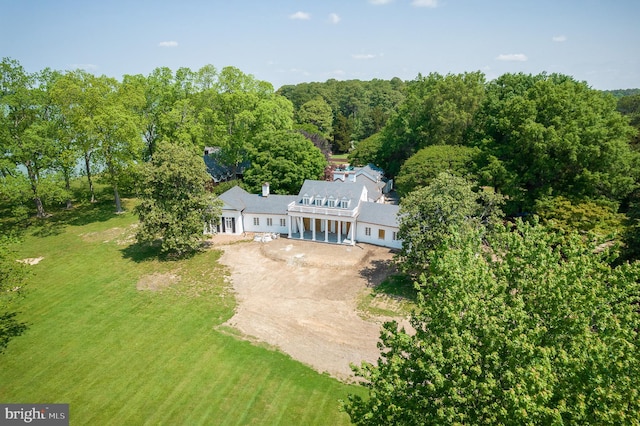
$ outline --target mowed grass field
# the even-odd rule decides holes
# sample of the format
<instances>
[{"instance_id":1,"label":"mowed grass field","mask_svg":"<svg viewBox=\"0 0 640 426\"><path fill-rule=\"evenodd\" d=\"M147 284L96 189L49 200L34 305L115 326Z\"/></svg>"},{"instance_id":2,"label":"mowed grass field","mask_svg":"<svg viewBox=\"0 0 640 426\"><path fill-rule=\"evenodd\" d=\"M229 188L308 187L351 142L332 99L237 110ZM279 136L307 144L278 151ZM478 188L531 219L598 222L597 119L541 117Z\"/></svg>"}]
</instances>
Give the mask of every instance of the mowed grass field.
<instances>
[{"instance_id":1,"label":"mowed grass field","mask_svg":"<svg viewBox=\"0 0 640 426\"><path fill-rule=\"evenodd\" d=\"M218 264L219 252L213 249L181 261L162 261L149 250L138 247L132 240L136 218L130 213L114 216L111 204L81 206L70 212L63 212L29 228L17 249L20 258L44 258L32 267L26 297L19 302L20 319L28 323L27 331L10 342L4 354L0 354L0 403L70 403L70 424L121 425L156 424L185 425L244 425L255 424L330 425L349 424L349 417L339 410L339 399L346 399L348 393L365 393L362 387L345 384L320 374L279 352L243 341L217 328L233 314L235 301L225 277L225 269ZM181 278L160 291L138 290L136 285L142 277L171 276Z\"/></svg>"}]
</instances>

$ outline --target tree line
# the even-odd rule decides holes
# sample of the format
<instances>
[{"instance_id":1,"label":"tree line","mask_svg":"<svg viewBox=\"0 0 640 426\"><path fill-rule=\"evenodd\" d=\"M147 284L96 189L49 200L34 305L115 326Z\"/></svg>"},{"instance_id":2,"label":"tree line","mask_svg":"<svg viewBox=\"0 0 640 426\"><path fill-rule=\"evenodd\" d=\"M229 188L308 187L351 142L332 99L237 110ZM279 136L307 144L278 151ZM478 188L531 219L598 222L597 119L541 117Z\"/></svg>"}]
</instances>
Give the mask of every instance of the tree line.
<instances>
[{"instance_id":1,"label":"tree line","mask_svg":"<svg viewBox=\"0 0 640 426\"><path fill-rule=\"evenodd\" d=\"M162 141L185 147L202 157L205 146L219 146L219 161L234 168L248 159L255 167L245 175L248 187L258 187L265 180L274 180L274 193L287 191L307 178L321 178L327 160L309 138L294 129L293 107L290 101L276 93L270 83L258 80L234 67L226 67L221 70L209 65L198 70L158 68L148 75L126 75L120 80L105 76L97 76L82 70L62 72L47 69L30 74L15 60L4 58L0 64L0 122L2 198L15 207L14 214L25 216L35 209L37 217L47 217L46 206L62 203L71 208L70 181L81 174L85 180L91 201L95 201L94 179L97 175L111 187L116 211L122 211L121 189L131 190L139 165L149 161ZM280 154L270 156L275 139L288 144L287 151L298 153L296 158ZM278 181L294 180L279 187ZM297 178L290 176L295 170Z\"/></svg>"}]
</instances>

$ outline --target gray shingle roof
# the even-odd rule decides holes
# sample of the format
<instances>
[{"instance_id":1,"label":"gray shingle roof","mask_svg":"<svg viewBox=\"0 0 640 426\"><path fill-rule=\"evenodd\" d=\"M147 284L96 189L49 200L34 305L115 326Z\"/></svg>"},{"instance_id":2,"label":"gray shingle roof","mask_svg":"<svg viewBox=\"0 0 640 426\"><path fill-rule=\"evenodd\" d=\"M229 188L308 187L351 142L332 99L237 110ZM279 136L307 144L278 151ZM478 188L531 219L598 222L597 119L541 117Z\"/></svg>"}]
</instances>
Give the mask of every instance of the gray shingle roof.
<instances>
[{"instance_id":1,"label":"gray shingle roof","mask_svg":"<svg viewBox=\"0 0 640 426\"><path fill-rule=\"evenodd\" d=\"M230 189L226 191L218 197L224 203L223 210L235 210L240 211L244 210L245 206L245 198L250 194L243 189L238 186L235 186Z\"/></svg>"},{"instance_id":2,"label":"gray shingle roof","mask_svg":"<svg viewBox=\"0 0 640 426\"><path fill-rule=\"evenodd\" d=\"M358 222L363 222L385 226L394 227L398 227L397 216L399 209L398 205L385 204L369 202L365 202L361 204L360 212L358 218Z\"/></svg>"},{"instance_id":3,"label":"gray shingle roof","mask_svg":"<svg viewBox=\"0 0 640 426\"><path fill-rule=\"evenodd\" d=\"M267 197L257 194L250 194L238 186L235 186L218 197L224 202L223 210L233 210L242 211L246 213L281 214L286 214L288 204L297 200L297 196L282 195L272 194Z\"/></svg>"},{"instance_id":4,"label":"gray shingle roof","mask_svg":"<svg viewBox=\"0 0 640 426\"><path fill-rule=\"evenodd\" d=\"M309 196L319 196L327 198L331 196L336 200L340 200L346 197L349 200L351 200L351 206L356 206L365 187L364 183L354 182L345 182L338 184L328 181L305 180L296 199L297 204L302 202L302 197L306 194Z\"/></svg>"}]
</instances>

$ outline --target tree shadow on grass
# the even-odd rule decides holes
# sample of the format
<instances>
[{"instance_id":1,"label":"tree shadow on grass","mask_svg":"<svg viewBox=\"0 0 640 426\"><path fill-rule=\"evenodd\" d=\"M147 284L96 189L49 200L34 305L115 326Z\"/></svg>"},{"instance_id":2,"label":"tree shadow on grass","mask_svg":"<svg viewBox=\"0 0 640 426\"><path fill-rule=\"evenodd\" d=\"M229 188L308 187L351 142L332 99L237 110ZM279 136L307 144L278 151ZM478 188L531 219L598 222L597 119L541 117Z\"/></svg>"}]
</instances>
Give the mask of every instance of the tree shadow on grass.
<instances>
[{"instance_id":1,"label":"tree shadow on grass","mask_svg":"<svg viewBox=\"0 0 640 426\"><path fill-rule=\"evenodd\" d=\"M373 289L374 293L383 294L396 298L403 298L413 301L417 301L417 291L414 287L412 280L406 275L399 273L392 260L373 260L369 266L361 270L360 274L367 282L367 286Z\"/></svg>"},{"instance_id":2,"label":"tree shadow on grass","mask_svg":"<svg viewBox=\"0 0 640 426\"><path fill-rule=\"evenodd\" d=\"M24 333L27 329L27 324L22 322L17 321L15 318L17 314L14 312L7 312L3 313L0 313L0 354L2 354L7 346L9 342L12 338L16 337Z\"/></svg>"},{"instance_id":3,"label":"tree shadow on grass","mask_svg":"<svg viewBox=\"0 0 640 426\"><path fill-rule=\"evenodd\" d=\"M135 242L120 250L122 254L123 258L138 263L157 260L165 260L165 256L161 253L161 248L159 244L143 244Z\"/></svg>"},{"instance_id":4,"label":"tree shadow on grass","mask_svg":"<svg viewBox=\"0 0 640 426\"><path fill-rule=\"evenodd\" d=\"M190 252L179 255L179 256L173 253L162 253L161 248L160 239L152 244L136 242L122 249L121 251L123 258L139 263L157 260L163 262L169 262L186 260L191 258L201 251Z\"/></svg>"},{"instance_id":5,"label":"tree shadow on grass","mask_svg":"<svg viewBox=\"0 0 640 426\"><path fill-rule=\"evenodd\" d=\"M67 226L81 226L93 223L107 221L115 217L113 201L107 200L95 203L85 202L77 204L70 209L62 208L54 209L52 208L48 209L49 215L44 218L38 218L34 216L15 217L9 208L0 209L0 221L2 225L3 234L10 235L21 236L28 232L37 237L46 237L62 234Z\"/></svg>"}]
</instances>

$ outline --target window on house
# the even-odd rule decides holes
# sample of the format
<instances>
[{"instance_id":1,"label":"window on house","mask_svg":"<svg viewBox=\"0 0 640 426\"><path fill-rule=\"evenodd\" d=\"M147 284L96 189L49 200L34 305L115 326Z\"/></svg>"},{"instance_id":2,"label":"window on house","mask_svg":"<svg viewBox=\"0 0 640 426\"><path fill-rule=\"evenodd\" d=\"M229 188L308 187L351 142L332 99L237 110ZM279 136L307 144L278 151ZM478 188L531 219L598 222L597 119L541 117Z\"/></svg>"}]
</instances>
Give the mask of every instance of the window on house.
<instances>
[{"instance_id":1,"label":"window on house","mask_svg":"<svg viewBox=\"0 0 640 426\"><path fill-rule=\"evenodd\" d=\"M370 236L371 234L371 228L369 227L365 227L365 234L366 236Z\"/></svg>"},{"instance_id":2,"label":"window on house","mask_svg":"<svg viewBox=\"0 0 640 426\"><path fill-rule=\"evenodd\" d=\"M392 232L392 240L397 241L398 239L398 237L397 232L393 231L395 232Z\"/></svg>"},{"instance_id":3,"label":"window on house","mask_svg":"<svg viewBox=\"0 0 640 426\"><path fill-rule=\"evenodd\" d=\"M378 237L380 240L384 240L385 238L385 230L383 229L379 229L378 232Z\"/></svg>"},{"instance_id":4,"label":"window on house","mask_svg":"<svg viewBox=\"0 0 640 426\"><path fill-rule=\"evenodd\" d=\"M311 198L308 194L304 194L303 196L302 203L305 205L309 205L311 202Z\"/></svg>"},{"instance_id":5,"label":"window on house","mask_svg":"<svg viewBox=\"0 0 640 426\"><path fill-rule=\"evenodd\" d=\"M331 197L330 197L327 202L327 206L333 208L336 206L336 200Z\"/></svg>"},{"instance_id":6,"label":"window on house","mask_svg":"<svg viewBox=\"0 0 640 426\"><path fill-rule=\"evenodd\" d=\"M285 218L281 218L280 221L280 225L281 227L285 227L286 225L286 220Z\"/></svg>"},{"instance_id":7,"label":"window on house","mask_svg":"<svg viewBox=\"0 0 640 426\"><path fill-rule=\"evenodd\" d=\"M268 218L266 219L267 221L267 226L273 226L273 222L272 218Z\"/></svg>"},{"instance_id":8,"label":"window on house","mask_svg":"<svg viewBox=\"0 0 640 426\"><path fill-rule=\"evenodd\" d=\"M348 208L349 204L349 200L345 198L344 198L340 200L340 208Z\"/></svg>"},{"instance_id":9,"label":"window on house","mask_svg":"<svg viewBox=\"0 0 640 426\"><path fill-rule=\"evenodd\" d=\"M259 219L258 217L254 217L253 220L254 227L255 226L259 226Z\"/></svg>"},{"instance_id":10,"label":"window on house","mask_svg":"<svg viewBox=\"0 0 640 426\"><path fill-rule=\"evenodd\" d=\"M318 206L322 206L323 202L323 198L319 197L315 197L314 202L315 205Z\"/></svg>"}]
</instances>

